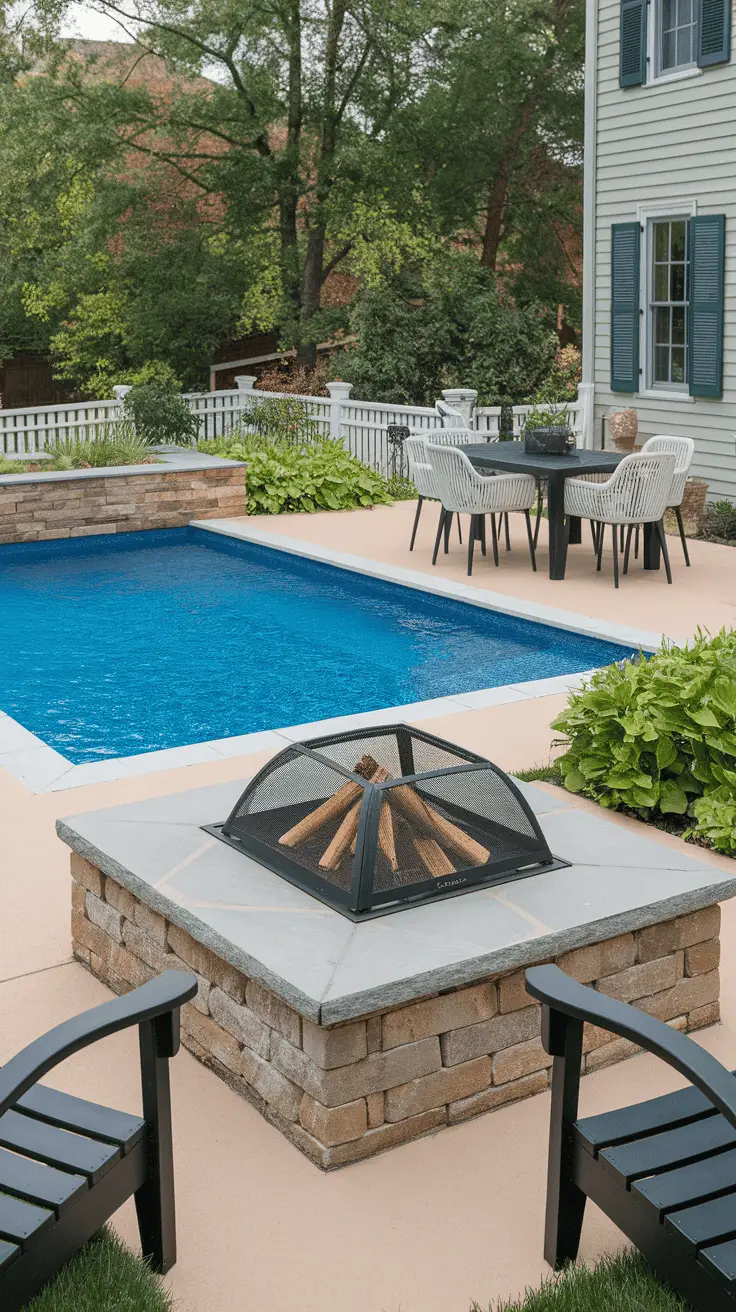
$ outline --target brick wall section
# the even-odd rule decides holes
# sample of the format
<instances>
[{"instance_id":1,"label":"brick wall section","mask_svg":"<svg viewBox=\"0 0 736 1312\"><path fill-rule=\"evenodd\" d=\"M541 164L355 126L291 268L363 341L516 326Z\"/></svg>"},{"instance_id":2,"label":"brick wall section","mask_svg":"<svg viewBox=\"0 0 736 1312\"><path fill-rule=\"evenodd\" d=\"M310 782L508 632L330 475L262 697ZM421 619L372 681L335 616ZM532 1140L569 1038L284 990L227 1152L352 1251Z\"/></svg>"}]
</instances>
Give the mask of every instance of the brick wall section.
<instances>
[{"instance_id":1,"label":"brick wall section","mask_svg":"<svg viewBox=\"0 0 736 1312\"><path fill-rule=\"evenodd\" d=\"M196 972L200 992L182 1011L183 1045L249 1100L314 1162L324 1169L335 1168L546 1089L552 1064L540 1041L540 1007L526 995L520 970L331 1028L317 1026L149 908L75 852L71 855L73 955L120 994L171 967ZM573 977L633 1004L682 1030L695 1030L719 1020L719 951L720 909L718 905L563 955L556 962ZM595 1070L635 1053L635 1045L592 1026L585 1027L583 1070Z\"/></svg>"},{"instance_id":2,"label":"brick wall section","mask_svg":"<svg viewBox=\"0 0 736 1312\"><path fill-rule=\"evenodd\" d=\"M230 469L222 466L201 470L168 470L161 464L151 466L151 473L27 483L0 484L0 544L85 536L96 534L186 526L192 519L223 518L244 515L246 511L245 472L243 466Z\"/></svg>"}]
</instances>

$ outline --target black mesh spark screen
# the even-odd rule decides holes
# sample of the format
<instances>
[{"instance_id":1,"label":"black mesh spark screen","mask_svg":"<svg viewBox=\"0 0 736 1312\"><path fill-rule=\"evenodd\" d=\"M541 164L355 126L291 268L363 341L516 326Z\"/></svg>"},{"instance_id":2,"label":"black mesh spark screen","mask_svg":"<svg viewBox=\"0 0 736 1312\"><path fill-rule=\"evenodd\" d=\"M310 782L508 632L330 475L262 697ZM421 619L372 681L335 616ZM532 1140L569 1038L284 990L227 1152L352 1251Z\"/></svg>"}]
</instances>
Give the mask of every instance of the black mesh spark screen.
<instances>
[{"instance_id":1,"label":"black mesh spark screen","mask_svg":"<svg viewBox=\"0 0 736 1312\"><path fill-rule=\"evenodd\" d=\"M566 864L554 858L532 811L516 784L491 762L405 724L327 737L291 746L271 760L248 786L225 823L206 829L355 920L488 884L505 882Z\"/></svg>"}]
</instances>

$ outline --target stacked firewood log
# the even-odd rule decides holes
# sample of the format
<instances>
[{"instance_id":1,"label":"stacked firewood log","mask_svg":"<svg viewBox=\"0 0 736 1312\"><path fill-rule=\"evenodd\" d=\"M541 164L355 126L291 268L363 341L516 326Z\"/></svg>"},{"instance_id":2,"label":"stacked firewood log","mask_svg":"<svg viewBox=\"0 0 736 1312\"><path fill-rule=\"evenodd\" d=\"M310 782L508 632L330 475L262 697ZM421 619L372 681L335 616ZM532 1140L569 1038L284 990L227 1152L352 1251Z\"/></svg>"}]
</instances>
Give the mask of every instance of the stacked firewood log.
<instances>
[{"instance_id":1,"label":"stacked firewood log","mask_svg":"<svg viewBox=\"0 0 736 1312\"><path fill-rule=\"evenodd\" d=\"M419 860L431 877L439 878L455 873L459 864L463 868L485 865L489 859L489 851L424 800L412 785L404 784L385 790L378 825L378 846L393 872L398 870L396 834L399 827L408 824L412 846ZM280 845L296 849L330 827L333 831L319 860L319 867L327 872L337 870L348 855L355 852L364 786L349 779L336 792L280 837ZM384 783L393 776L366 753L355 765L354 772L373 784Z\"/></svg>"}]
</instances>

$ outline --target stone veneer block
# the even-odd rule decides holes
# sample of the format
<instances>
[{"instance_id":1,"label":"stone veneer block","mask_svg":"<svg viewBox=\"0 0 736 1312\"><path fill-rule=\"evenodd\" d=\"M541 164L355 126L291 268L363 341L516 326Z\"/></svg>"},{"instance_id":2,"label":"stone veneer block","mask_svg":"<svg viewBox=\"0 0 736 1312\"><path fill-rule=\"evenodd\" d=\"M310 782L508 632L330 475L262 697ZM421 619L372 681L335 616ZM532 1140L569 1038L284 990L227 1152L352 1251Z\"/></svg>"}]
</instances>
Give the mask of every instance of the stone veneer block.
<instances>
[{"instance_id":1,"label":"stone veneer block","mask_svg":"<svg viewBox=\"0 0 736 1312\"><path fill-rule=\"evenodd\" d=\"M245 471L243 465L183 449L175 453L165 452L156 456L159 463L116 469L21 474L4 478L0 487L0 544L185 526L193 520L243 516L246 512Z\"/></svg>"},{"instance_id":2,"label":"stone veneer block","mask_svg":"<svg viewBox=\"0 0 736 1312\"><path fill-rule=\"evenodd\" d=\"M197 997L182 1009L182 1043L261 1110L300 1150L325 1170L334 1168L547 1089L552 1058L545 1053L540 1040L540 1008L525 995L526 1004L468 1025L461 1022L496 1009L498 999L521 1003L519 971L391 1011L374 1013L361 1020L334 1027L321 1026L300 1015L259 982L246 978L157 912L152 920L148 909L109 876L98 882L105 895L102 900L75 879L72 883L72 932L75 957L118 992L137 986L162 969L199 967ZM636 1004L683 1030L700 1028L719 1019L718 939L708 939L592 982L612 996L630 996L645 987L658 991L636 998ZM583 1071L600 1069L637 1052L636 1045L589 1024L584 1031ZM679 942L702 931L698 912L663 924L663 942ZM618 939L598 946L599 966L630 959ZM75 862L75 870L96 886L95 869ZM636 958L643 931L631 935ZM391 1046L376 1049L382 1034Z\"/></svg>"},{"instance_id":3,"label":"stone veneer block","mask_svg":"<svg viewBox=\"0 0 736 1312\"><path fill-rule=\"evenodd\" d=\"M716 900L736 893L736 878L677 847L663 846L573 809L562 799L524 787L553 848L584 864L505 886L500 899L492 888L357 926L216 840L206 841L199 826L226 815L244 785L240 782L98 812L58 825L72 852L72 937L75 957L119 993L168 968L190 969L198 976L198 998L182 1010L182 1040L189 1050L241 1094L317 1165L329 1170L547 1089L551 1063L540 1042L540 1008L524 991L524 966L552 960L602 991L625 1000L683 1030L699 1029L719 1019L719 911ZM586 1026L582 1069L592 1071L633 1054L636 1047L598 1027ZM619 864L609 869L590 865L592 848L613 849ZM412 972L407 971L407 942L411 945Z\"/></svg>"}]
</instances>

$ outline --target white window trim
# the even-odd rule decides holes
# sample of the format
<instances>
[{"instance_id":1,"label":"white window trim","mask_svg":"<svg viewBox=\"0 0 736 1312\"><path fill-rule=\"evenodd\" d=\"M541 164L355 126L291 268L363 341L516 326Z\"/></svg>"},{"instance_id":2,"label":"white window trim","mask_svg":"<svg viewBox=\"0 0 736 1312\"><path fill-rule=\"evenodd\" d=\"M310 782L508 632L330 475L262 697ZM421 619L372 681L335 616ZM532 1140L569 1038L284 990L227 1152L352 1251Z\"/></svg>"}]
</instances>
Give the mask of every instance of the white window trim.
<instances>
[{"instance_id":1,"label":"white window trim","mask_svg":"<svg viewBox=\"0 0 736 1312\"><path fill-rule=\"evenodd\" d=\"M674 70L658 73L658 35L660 26L661 0L648 0L649 14L649 20L647 24L647 72L646 85L658 85L681 80L701 75L704 71L696 62Z\"/></svg>"},{"instance_id":2,"label":"white window trim","mask_svg":"<svg viewBox=\"0 0 736 1312\"><path fill-rule=\"evenodd\" d=\"M649 299L649 225L651 221L679 217L691 218L697 215L698 203L695 197L670 197L654 203L641 204L637 208L637 220L640 226L640 306L644 312L640 314L640 377L644 382L635 395L641 398L681 403L694 403L695 398L686 390L682 390L648 386L650 334Z\"/></svg>"}]
</instances>

